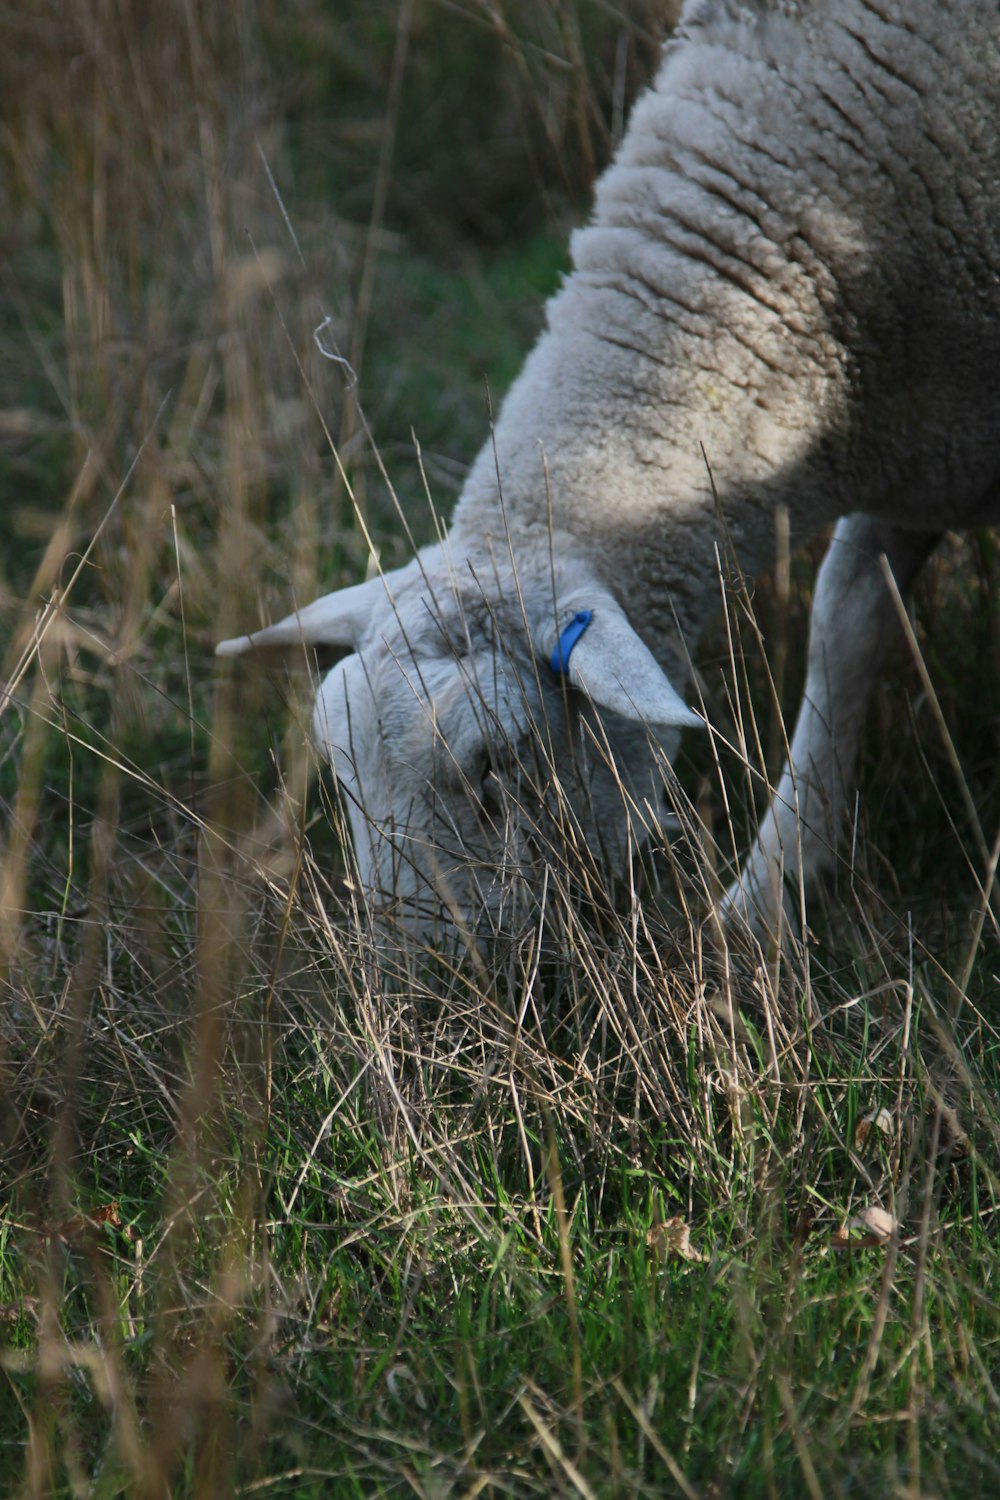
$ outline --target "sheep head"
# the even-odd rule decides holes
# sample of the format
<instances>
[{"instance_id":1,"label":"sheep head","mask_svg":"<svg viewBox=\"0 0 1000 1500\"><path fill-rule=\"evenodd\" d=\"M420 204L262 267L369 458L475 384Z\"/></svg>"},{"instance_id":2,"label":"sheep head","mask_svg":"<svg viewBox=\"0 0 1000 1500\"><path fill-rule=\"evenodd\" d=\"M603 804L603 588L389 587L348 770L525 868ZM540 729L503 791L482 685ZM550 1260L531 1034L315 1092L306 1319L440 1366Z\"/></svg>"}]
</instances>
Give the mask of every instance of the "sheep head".
<instances>
[{"instance_id":1,"label":"sheep head","mask_svg":"<svg viewBox=\"0 0 1000 1500\"><path fill-rule=\"evenodd\" d=\"M583 563L498 565L493 557L452 559L446 545L427 549L405 568L323 597L269 628L218 645L218 655L236 655L260 645L322 644L351 650L319 683L313 718L314 738L340 782L350 822L361 886L379 918L425 935L460 929L507 928L521 919L547 864L564 867L577 859L621 866L628 845L656 816L663 785L658 759L672 752L680 727L702 722L682 701L612 595Z\"/></svg>"}]
</instances>

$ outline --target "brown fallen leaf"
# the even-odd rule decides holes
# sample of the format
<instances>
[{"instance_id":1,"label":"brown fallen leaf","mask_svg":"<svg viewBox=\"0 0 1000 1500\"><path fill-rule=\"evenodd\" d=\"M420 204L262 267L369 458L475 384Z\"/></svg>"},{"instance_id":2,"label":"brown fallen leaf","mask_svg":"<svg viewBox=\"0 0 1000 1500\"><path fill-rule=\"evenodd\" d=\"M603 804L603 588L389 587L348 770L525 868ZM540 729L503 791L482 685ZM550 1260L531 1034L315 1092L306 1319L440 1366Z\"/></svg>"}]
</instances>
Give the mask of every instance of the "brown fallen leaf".
<instances>
[{"instance_id":1,"label":"brown fallen leaf","mask_svg":"<svg viewBox=\"0 0 1000 1500\"><path fill-rule=\"evenodd\" d=\"M97 1230L105 1224L110 1224L115 1228L122 1229L128 1239L134 1239L134 1233L130 1226L123 1226L119 1203L116 1199L95 1206L84 1213L80 1213L65 1221L40 1225L39 1233L49 1239L60 1239L67 1243L76 1242Z\"/></svg>"},{"instance_id":2,"label":"brown fallen leaf","mask_svg":"<svg viewBox=\"0 0 1000 1500\"><path fill-rule=\"evenodd\" d=\"M865 1116L856 1127L854 1138L855 1148L859 1150L869 1143L874 1146L881 1138L885 1142L890 1141L894 1133L894 1120L890 1111L883 1107Z\"/></svg>"},{"instance_id":3,"label":"brown fallen leaf","mask_svg":"<svg viewBox=\"0 0 1000 1500\"><path fill-rule=\"evenodd\" d=\"M39 1298L32 1296L25 1296L21 1301L0 1304L0 1325L9 1324L16 1324L22 1316L32 1316L36 1315L40 1306Z\"/></svg>"},{"instance_id":4,"label":"brown fallen leaf","mask_svg":"<svg viewBox=\"0 0 1000 1500\"><path fill-rule=\"evenodd\" d=\"M656 1259L662 1263L674 1258L696 1263L703 1263L708 1260L708 1256L694 1248L690 1242L690 1228L682 1216L673 1216L665 1221L656 1223L647 1231L646 1242Z\"/></svg>"},{"instance_id":5,"label":"brown fallen leaf","mask_svg":"<svg viewBox=\"0 0 1000 1500\"><path fill-rule=\"evenodd\" d=\"M887 1244L898 1229L898 1222L888 1211L877 1206L869 1206L853 1217L831 1235L831 1245L835 1248L858 1248L875 1247Z\"/></svg>"}]
</instances>

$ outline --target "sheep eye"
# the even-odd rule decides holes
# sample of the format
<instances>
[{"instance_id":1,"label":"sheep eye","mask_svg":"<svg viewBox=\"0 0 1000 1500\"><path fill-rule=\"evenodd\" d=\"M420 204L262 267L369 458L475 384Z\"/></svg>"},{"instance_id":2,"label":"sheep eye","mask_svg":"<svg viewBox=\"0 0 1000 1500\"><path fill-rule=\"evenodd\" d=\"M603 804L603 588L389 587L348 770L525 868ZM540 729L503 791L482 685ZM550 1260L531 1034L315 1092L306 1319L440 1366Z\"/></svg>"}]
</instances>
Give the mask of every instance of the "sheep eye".
<instances>
[{"instance_id":1,"label":"sheep eye","mask_svg":"<svg viewBox=\"0 0 1000 1500\"><path fill-rule=\"evenodd\" d=\"M486 755L483 759L479 778L475 786L481 811L489 818L494 819L500 816L502 811L503 797L500 777L492 757Z\"/></svg>"},{"instance_id":2,"label":"sheep eye","mask_svg":"<svg viewBox=\"0 0 1000 1500\"><path fill-rule=\"evenodd\" d=\"M524 741L519 743L506 739L499 743L494 741L484 746L478 763L476 777L469 780L477 791L483 804L492 810L499 811L504 788L519 782L524 767L527 745Z\"/></svg>"},{"instance_id":3,"label":"sheep eye","mask_svg":"<svg viewBox=\"0 0 1000 1500\"><path fill-rule=\"evenodd\" d=\"M470 779L473 786L481 795L485 794L499 771L495 754L489 749L484 749L479 757L474 776Z\"/></svg>"}]
</instances>

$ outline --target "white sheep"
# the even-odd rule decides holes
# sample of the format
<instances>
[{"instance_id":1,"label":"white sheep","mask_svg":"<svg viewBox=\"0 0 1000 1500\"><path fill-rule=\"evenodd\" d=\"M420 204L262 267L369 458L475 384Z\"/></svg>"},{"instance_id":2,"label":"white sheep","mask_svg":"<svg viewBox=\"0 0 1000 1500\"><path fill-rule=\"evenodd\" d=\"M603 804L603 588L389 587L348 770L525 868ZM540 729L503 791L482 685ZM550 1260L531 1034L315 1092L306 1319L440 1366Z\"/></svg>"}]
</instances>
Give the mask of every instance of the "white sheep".
<instances>
[{"instance_id":1,"label":"white sheep","mask_svg":"<svg viewBox=\"0 0 1000 1500\"><path fill-rule=\"evenodd\" d=\"M500 921L511 892L535 870L551 833L620 863L628 837L642 837L681 727L701 721L678 694L694 644L717 607L720 519L749 575L772 565L778 510L788 513L793 545L837 522L815 587L805 688L786 768L743 869L722 904L763 924L776 914L784 881L811 880L835 850L864 711L894 608L880 558L904 591L946 528L1000 521L1000 6L971 0L689 0L653 87L639 100L616 160L599 181L591 222L572 237L573 270L548 307L548 326L503 405L494 434L471 469L447 538L398 571L323 597L272 627L218 646L231 656L258 644L304 641L352 648L319 687L314 731L347 796L362 884L396 914L423 928L440 916L472 921L485 906Z\"/></svg>"}]
</instances>

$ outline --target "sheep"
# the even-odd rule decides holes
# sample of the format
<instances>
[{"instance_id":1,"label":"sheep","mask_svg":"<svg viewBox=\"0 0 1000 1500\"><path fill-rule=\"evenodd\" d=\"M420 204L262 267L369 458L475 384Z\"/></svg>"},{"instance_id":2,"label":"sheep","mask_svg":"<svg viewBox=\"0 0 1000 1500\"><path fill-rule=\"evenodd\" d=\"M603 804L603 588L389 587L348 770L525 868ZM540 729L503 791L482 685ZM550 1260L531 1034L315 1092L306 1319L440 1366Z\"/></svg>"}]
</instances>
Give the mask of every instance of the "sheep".
<instances>
[{"instance_id":1,"label":"sheep","mask_svg":"<svg viewBox=\"0 0 1000 1500\"><path fill-rule=\"evenodd\" d=\"M777 919L787 887L812 884L837 848L867 701L896 612L885 569L904 594L945 530L1000 521L1000 9L978 0L688 0L653 85L638 102L615 160L598 182L590 221L572 235L572 270L547 307L547 323L469 473L446 537L400 569L324 596L271 627L218 645L220 655L295 641L348 649L317 690L313 730L346 795L361 883L380 910L424 932L435 923L504 922L513 888L529 886L551 835L617 866L656 823L664 780L683 728L705 724L683 695L692 650L717 607L720 523L750 576L773 564L777 516L786 514L793 546L834 526L815 588L804 691L785 768L742 869L718 904L721 917L764 930Z\"/></svg>"}]
</instances>

